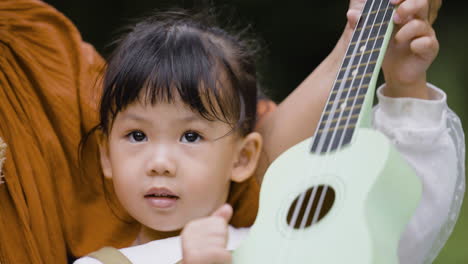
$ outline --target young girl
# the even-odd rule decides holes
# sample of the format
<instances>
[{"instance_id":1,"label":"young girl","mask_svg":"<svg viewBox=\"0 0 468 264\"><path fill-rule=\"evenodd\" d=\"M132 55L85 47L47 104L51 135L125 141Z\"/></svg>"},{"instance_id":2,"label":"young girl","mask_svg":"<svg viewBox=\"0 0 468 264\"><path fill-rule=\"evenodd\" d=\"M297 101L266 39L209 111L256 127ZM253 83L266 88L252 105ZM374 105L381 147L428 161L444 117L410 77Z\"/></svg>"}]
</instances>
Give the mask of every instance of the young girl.
<instances>
[{"instance_id":1,"label":"young girl","mask_svg":"<svg viewBox=\"0 0 468 264\"><path fill-rule=\"evenodd\" d=\"M133 263L176 263L184 256L184 263L222 263L230 261L230 253L226 250L234 249L246 234L246 229L226 228L233 211L226 204L232 184L249 179L255 173L264 143L267 156L274 158L290 146L306 136L299 123L279 129L285 123L277 123L289 113L296 112L289 120L314 120L306 109L317 107L306 105L307 99L315 95L306 95L301 87L274 112L266 118L260 130L264 139L255 130L257 91L256 70L250 47L236 35L232 35L206 22L203 16L190 16L176 11L151 17L136 25L122 41L111 58L104 79L104 89L101 101L99 129L102 133L101 162L105 177L112 179L118 199L125 208L142 225L133 247L119 250ZM408 0L393 3L401 4L394 22L400 25L389 51L394 55L386 61L384 67L387 85L378 90L380 104L374 111L374 126L391 137L406 158L415 168L425 185L422 202L403 235L399 251L401 263L423 263L431 250L437 252L441 246L434 243L448 215L457 179L457 160L463 160L456 152L448 127L460 130L459 124L447 122L454 115L446 108L444 92L426 84L425 72L437 54L438 44L427 17L427 2ZM431 188L441 184L437 178L448 168L441 191ZM102 263L91 257L84 257L74 263ZM161 232L174 237L163 240L153 241L161 238ZM178 234L184 228L181 251ZM435 164L429 171L425 162ZM428 217L432 218L429 226L424 226ZM348 15L355 20L353 8ZM431 115L424 117L420 114L429 111ZM288 135L277 134L288 130Z\"/></svg>"}]
</instances>

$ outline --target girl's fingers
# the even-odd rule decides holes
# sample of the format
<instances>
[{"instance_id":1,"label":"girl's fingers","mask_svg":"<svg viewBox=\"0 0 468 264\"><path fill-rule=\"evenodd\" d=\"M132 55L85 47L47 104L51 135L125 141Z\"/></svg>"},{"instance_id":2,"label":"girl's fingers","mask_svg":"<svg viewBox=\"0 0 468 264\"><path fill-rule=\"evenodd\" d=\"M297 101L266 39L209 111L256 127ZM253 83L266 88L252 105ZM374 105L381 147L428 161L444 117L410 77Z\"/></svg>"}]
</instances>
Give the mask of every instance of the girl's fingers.
<instances>
[{"instance_id":1,"label":"girl's fingers","mask_svg":"<svg viewBox=\"0 0 468 264\"><path fill-rule=\"evenodd\" d=\"M397 5L404 1L405 0L390 0L390 3L394 4L392 5Z\"/></svg>"},{"instance_id":2,"label":"girl's fingers","mask_svg":"<svg viewBox=\"0 0 468 264\"><path fill-rule=\"evenodd\" d=\"M398 30L396 34L395 35L395 39L397 43L406 43L411 41L416 38L426 36L432 35L434 34L432 29L428 24L428 23L418 19L415 19L406 24Z\"/></svg>"},{"instance_id":3,"label":"girl's fingers","mask_svg":"<svg viewBox=\"0 0 468 264\"><path fill-rule=\"evenodd\" d=\"M427 59L432 59L437 55L439 48L439 44L435 37L426 36L424 37L418 38L411 42L411 51L421 57Z\"/></svg>"},{"instance_id":4,"label":"girl's fingers","mask_svg":"<svg viewBox=\"0 0 468 264\"><path fill-rule=\"evenodd\" d=\"M228 264L232 263L232 255L230 252L230 251L223 249L213 249L213 251L208 253L210 254L208 255L213 256L207 262L203 262L202 264L209 263L219 263Z\"/></svg>"},{"instance_id":5,"label":"girl's fingers","mask_svg":"<svg viewBox=\"0 0 468 264\"><path fill-rule=\"evenodd\" d=\"M436 19L438 15L438 12L442 4L442 0L429 0L429 8L428 19L431 25L433 24Z\"/></svg>"},{"instance_id":6,"label":"girl's fingers","mask_svg":"<svg viewBox=\"0 0 468 264\"><path fill-rule=\"evenodd\" d=\"M434 31L428 23L421 20L414 20L403 26L396 34L395 37L396 44L400 44L409 43L411 51L422 58L433 59L437 55L439 48L439 44Z\"/></svg>"},{"instance_id":7,"label":"girl's fingers","mask_svg":"<svg viewBox=\"0 0 468 264\"><path fill-rule=\"evenodd\" d=\"M404 24L412 18L418 18L424 20L428 19L428 10L429 12L428 0L405 0L400 4L396 10L394 17L394 22L397 24Z\"/></svg>"},{"instance_id":8,"label":"girl's fingers","mask_svg":"<svg viewBox=\"0 0 468 264\"><path fill-rule=\"evenodd\" d=\"M217 216L223 218L226 222L227 223L229 222L232 216L233 212L233 211L232 207L228 204L224 204L214 212L213 211L212 216Z\"/></svg>"}]
</instances>

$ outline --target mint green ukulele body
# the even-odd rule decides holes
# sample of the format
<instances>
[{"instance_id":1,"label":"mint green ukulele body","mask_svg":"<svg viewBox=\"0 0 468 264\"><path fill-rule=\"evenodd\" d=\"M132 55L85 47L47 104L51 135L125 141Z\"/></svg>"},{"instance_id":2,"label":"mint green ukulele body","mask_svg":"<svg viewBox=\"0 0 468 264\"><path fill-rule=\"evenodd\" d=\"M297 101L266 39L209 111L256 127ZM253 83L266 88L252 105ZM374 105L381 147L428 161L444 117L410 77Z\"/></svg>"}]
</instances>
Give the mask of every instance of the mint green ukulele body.
<instances>
[{"instance_id":1,"label":"mint green ukulele body","mask_svg":"<svg viewBox=\"0 0 468 264\"><path fill-rule=\"evenodd\" d=\"M378 73L393 26L391 22L394 7L386 0L368 0L365 6L342 66L325 108L318 128L314 136L292 147L275 160L268 169L261 188L259 210L256 220L247 238L233 254L233 262L237 264L280 263L300 263L343 264L398 263L397 249L401 235L415 210L419 201L422 189L421 184L413 169L406 163L391 143L384 135L370 127L371 110Z\"/></svg>"}]
</instances>

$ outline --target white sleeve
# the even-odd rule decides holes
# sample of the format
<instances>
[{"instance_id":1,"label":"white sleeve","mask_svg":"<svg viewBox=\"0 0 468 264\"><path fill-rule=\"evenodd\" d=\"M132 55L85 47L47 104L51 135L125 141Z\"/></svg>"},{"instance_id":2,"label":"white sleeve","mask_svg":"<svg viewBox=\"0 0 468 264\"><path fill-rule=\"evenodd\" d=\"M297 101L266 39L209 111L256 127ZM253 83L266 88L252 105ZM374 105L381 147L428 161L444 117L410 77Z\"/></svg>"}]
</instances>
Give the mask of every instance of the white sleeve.
<instances>
[{"instance_id":1,"label":"white sleeve","mask_svg":"<svg viewBox=\"0 0 468 264\"><path fill-rule=\"evenodd\" d=\"M101 264L103 263L98 260L97 259L85 256L85 257L80 258L73 262L73 264Z\"/></svg>"},{"instance_id":2,"label":"white sleeve","mask_svg":"<svg viewBox=\"0 0 468 264\"><path fill-rule=\"evenodd\" d=\"M413 98L391 98L383 95L384 85L377 90L378 104L373 111L373 127L380 131L388 136L402 155L415 170L422 182L423 187L422 198L415 212L401 238L399 245L399 258L401 264L412 263L410 264L432 263L451 233L458 217L465 190L464 165L465 149L464 136L460 120L447 106L445 92L429 84L431 100L425 100Z\"/></svg>"},{"instance_id":3,"label":"white sleeve","mask_svg":"<svg viewBox=\"0 0 468 264\"><path fill-rule=\"evenodd\" d=\"M120 249L120 252L124 254L133 264L151 264L155 263L162 264L172 264L176 263L182 259L182 244L180 236L152 241L148 243L136 246ZM247 235L249 229L245 228L235 228L229 225L229 231L227 249L234 250ZM81 263L75 263L78 264L93 264L86 262Z\"/></svg>"}]
</instances>

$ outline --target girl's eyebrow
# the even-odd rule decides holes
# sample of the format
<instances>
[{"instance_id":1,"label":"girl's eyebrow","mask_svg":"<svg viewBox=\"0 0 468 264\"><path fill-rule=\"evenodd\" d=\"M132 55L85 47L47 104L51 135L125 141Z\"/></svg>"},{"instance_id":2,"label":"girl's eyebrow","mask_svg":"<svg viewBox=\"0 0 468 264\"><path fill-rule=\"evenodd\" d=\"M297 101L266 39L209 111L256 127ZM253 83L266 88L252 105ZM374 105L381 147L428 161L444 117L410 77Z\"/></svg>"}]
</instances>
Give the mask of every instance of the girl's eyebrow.
<instances>
[{"instance_id":1,"label":"girl's eyebrow","mask_svg":"<svg viewBox=\"0 0 468 264\"><path fill-rule=\"evenodd\" d=\"M141 115L134 113L125 113L122 115L122 119L148 123L153 123L148 119ZM184 116L174 118L179 122L188 123L192 122L205 120L205 119L195 114L185 114Z\"/></svg>"},{"instance_id":2,"label":"girl's eyebrow","mask_svg":"<svg viewBox=\"0 0 468 264\"><path fill-rule=\"evenodd\" d=\"M137 114L131 113L124 113L121 115L123 120L129 120L141 122L150 123L150 120L147 119Z\"/></svg>"}]
</instances>

